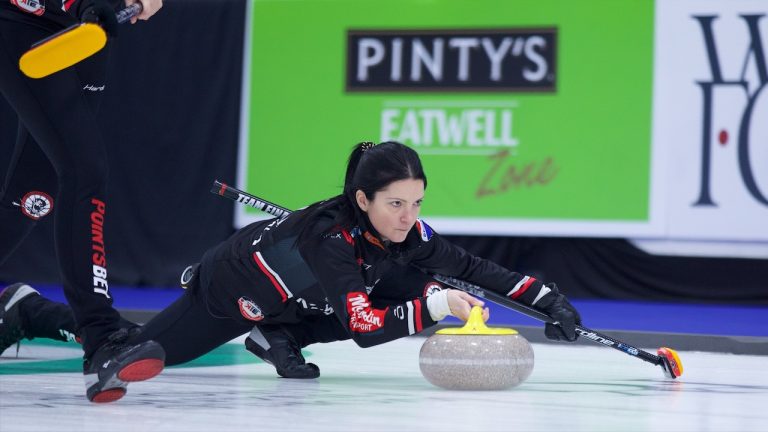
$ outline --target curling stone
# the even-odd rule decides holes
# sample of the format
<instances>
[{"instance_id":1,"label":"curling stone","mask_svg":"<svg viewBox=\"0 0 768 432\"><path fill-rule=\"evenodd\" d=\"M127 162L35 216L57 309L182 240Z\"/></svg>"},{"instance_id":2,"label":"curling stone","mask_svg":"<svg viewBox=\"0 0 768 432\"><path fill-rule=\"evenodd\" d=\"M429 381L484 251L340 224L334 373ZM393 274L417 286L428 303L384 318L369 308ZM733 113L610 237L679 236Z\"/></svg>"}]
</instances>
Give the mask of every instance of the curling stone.
<instances>
[{"instance_id":1,"label":"curling stone","mask_svg":"<svg viewBox=\"0 0 768 432\"><path fill-rule=\"evenodd\" d=\"M531 375L534 364L534 353L528 341L515 330L504 328L488 328L482 320L482 309L476 305L471 311L470 316L464 327L441 329L425 341L420 350L419 363L422 374L429 382L439 387L454 390L500 390L517 386Z\"/></svg>"}]
</instances>

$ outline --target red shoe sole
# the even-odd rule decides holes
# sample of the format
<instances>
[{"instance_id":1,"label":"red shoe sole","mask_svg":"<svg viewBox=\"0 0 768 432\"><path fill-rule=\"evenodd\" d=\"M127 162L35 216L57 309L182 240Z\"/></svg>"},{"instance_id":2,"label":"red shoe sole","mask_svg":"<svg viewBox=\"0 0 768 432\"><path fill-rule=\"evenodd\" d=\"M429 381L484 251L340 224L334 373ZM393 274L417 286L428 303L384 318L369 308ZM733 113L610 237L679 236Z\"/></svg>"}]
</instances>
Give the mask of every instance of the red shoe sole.
<instances>
[{"instance_id":1,"label":"red shoe sole","mask_svg":"<svg viewBox=\"0 0 768 432\"><path fill-rule=\"evenodd\" d=\"M164 361L157 359L146 359L144 360L140 360L130 364L123 368L118 374L118 378L126 382L133 382L147 380L159 374L164 369Z\"/></svg>"},{"instance_id":2,"label":"red shoe sole","mask_svg":"<svg viewBox=\"0 0 768 432\"><path fill-rule=\"evenodd\" d=\"M126 389L122 388L115 388L103 391L99 393L93 398L92 402L97 403L107 403L116 401L122 398L126 393Z\"/></svg>"}]
</instances>

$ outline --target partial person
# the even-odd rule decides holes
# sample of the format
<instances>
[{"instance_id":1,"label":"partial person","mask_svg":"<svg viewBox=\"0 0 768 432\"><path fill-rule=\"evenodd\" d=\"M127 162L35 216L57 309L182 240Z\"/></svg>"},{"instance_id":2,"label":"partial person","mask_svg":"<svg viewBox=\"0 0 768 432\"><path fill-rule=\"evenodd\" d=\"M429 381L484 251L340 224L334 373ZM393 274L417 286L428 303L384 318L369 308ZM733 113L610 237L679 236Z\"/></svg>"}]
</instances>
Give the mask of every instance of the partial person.
<instances>
[{"instance_id":1,"label":"partial person","mask_svg":"<svg viewBox=\"0 0 768 432\"><path fill-rule=\"evenodd\" d=\"M109 290L104 226L107 222L107 145L102 137L97 116L100 99L106 88L106 62L110 44L97 54L75 65L40 79L27 78L19 69L19 58L35 43L77 23L85 21L99 23L112 39L118 28L115 12L118 2L103 0L0 0L0 92L17 114L19 119L17 137L0 195L0 265L8 258L42 218L53 213L55 248L65 294L71 308L84 351L84 371L87 398L94 402L107 402L123 396L127 382L150 379L163 369L164 354L161 345L151 341L131 342L118 313L112 306L113 299ZM21 299L35 294L28 286L5 294L5 315ZM160 9L163 0L142 0L143 10L135 19L147 20ZM128 6L137 0L124 0Z\"/></svg>"},{"instance_id":2,"label":"partial person","mask_svg":"<svg viewBox=\"0 0 768 432\"><path fill-rule=\"evenodd\" d=\"M418 217L428 181L416 151L395 141L380 144L359 143L348 158L343 193L300 210L283 219L271 219L250 224L204 254L200 262L186 270L181 278L186 290L180 298L139 329L133 328L129 341L134 344L153 339L163 346L169 366L190 361L247 332L246 348L274 366L280 376L292 378L316 378L321 374L318 367L302 358L300 349L312 343L351 339L361 347L374 346L423 331L449 315L466 320L472 307L484 305L482 301L456 289L445 289L428 274L440 274L463 279L533 307L553 317L560 325L546 324L545 333L552 340L576 341L575 325L580 323L580 315L553 283L545 284L535 278L508 270L492 262L473 255L443 238ZM31 317L27 302L51 302L31 293L29 299L4 308ZM37 336L26 331L30 318L15 335ZM488 308L484 309L484 319L488 319Z\"/></svg>"}]
</instances>

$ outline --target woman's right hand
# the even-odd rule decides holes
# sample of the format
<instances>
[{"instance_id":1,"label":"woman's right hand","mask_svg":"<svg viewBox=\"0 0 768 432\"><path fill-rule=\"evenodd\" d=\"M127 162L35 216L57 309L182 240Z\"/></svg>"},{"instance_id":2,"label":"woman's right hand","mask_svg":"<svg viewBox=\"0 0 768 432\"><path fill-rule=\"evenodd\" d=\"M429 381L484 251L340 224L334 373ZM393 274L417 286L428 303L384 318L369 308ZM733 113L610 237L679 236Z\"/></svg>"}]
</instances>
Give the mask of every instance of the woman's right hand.
<instances>
[{"instance_id":1,"label":"woman's right hand","mask_svg":"<svg viewBox=\"0 0 768 432\"><path fill-rule=\"evenodd\" d=\"M484 302L462 291L454 289L449 289L447 297L451 315L465 321L469 318L470 312L473 306L484 307ZM486 306L483 310L483 321L486 322L489 318L489 310Z\"/></svg>"},{"instance_id":2,"label":"woman's right hand","mask_svg":"<svg viewBox=\"0 0 768 432\"><path fill-rule=\"evenodd\" d=\"M125 0L126 7L138 2L142 4L143 8L142 12L138 16L131 18L131 23L134 24L140 19L143 20L148 20L152 16L163 6L162 1L164 0Z\"/></svg>"}]
</instances>

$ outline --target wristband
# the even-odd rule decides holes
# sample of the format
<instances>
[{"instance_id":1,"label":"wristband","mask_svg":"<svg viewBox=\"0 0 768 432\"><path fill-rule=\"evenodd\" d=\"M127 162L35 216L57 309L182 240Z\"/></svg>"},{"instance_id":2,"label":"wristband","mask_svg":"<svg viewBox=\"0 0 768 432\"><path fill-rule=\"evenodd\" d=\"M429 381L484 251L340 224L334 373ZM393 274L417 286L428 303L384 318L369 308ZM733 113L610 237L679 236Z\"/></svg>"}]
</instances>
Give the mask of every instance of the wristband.
<instances>
[{"instance_id":1,"label":"wristband","mask_svg":"<svg viewBox=\"0 0 768 432\"><path fill-rule=\"evenodd\" d=\"M448 289L443 289L432 294L427 297L427 307L431 317L435 321L439 321L443 319L448 315L451 315L451 311L448 302Z\"/></svg>"}]
</instances>

